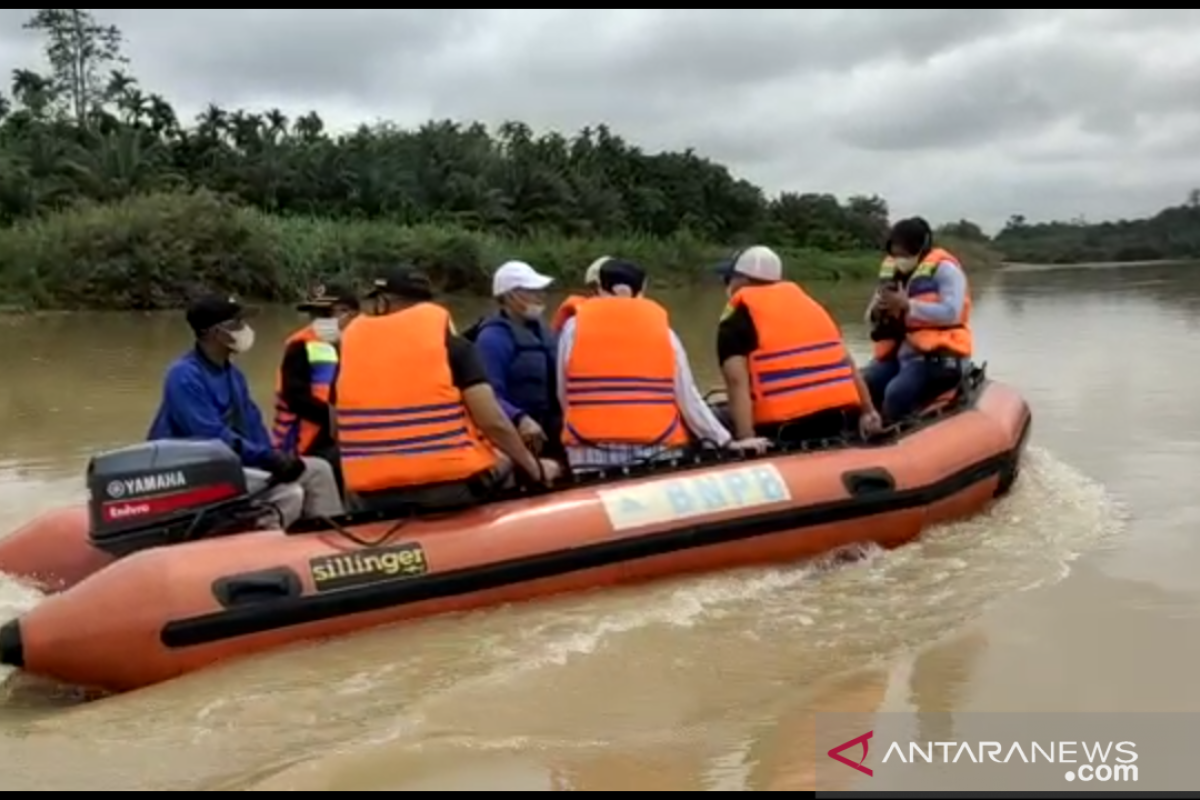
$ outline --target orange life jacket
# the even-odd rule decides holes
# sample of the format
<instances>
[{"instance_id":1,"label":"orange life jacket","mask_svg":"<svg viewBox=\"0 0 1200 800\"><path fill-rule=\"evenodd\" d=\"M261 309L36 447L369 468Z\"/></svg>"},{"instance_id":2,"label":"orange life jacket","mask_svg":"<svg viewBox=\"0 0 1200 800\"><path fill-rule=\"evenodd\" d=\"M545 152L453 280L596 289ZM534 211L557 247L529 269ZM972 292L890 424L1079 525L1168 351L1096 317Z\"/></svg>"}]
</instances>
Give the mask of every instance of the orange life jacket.
<instances>
[{"instance_id":1,"label":"orange life jacket","mask_svg":"<svg viewBox=\"0 0 1200 800\"><path fill-rule=\"evenodd\" d=\"M906 334L905 339L914 350L924 354L944 354L968 359L973 353L973 337L970 325L972 302L968 285L964 299L960 322L949 327L926 323L906 316ZM939 298L935 275L939 264L943 262L953 263L966 273L959 260L945 249L935 247L922 260L907 279L906 291L910 301L927 302L936 302ZM874 357L878 360L884 360L896 355L899 343L894 340L883 340L874 343ZM881 284L902 279L896 268L895 261L890 256L883 261L879 277Z\"/></svg>"},{"instance_id":2,"label":"orange life jacket","mask_svg":"<svg viewBox=\"0 0 1200 800\"><path fill-rule=\"evenodd\" d=\"M447 332L452 330L449 313L443 307L427 302L381 317L360 317L342 333L341 364L336 384L337 400L337 435L346 487L353 492L383 491L422 485L463 480L493 468L497 462L493 449L485 442L468 415L459 390L454 387L446 345Z\"/></svg>"},{"instance_id":3,"label":"orange life jacket","mask_svg":"<svg viewBox=\"0 0 1200 800\"><path fill-rule=\"evenodd\" d=\"M308 455L322 427L308 420L300 419L288 406L282 392L283 383L282 368L276 372L274 419L272 430L272 443L275 448L294 455ZM311 326L306 326L287 337L285 349L296 343L303 343L306 348L310 371L310 388L312 396L326 403L330 402L332 385L336 375L338 364L338 352L336 347L318 339Z\"/></svg>"},{"instance_id":4,"label":"orange life jacket","mask_svg":"<svg viewBox=\"0 0 1200 800\"><path fill-rule=\"evenodd\" d=\"M730 309L744 307L751 316L759 344L749 359L754 424L758 425L791 421L827 410L860 406L861 402L853 376L853 370L838 326L826 310L793 282L780 282L769 285L749 286L741 289L730 299Z\"/></svg>"},{"instance_id":5,"label":"orange life jacket","mask_svg":"<svg viewBox=\"0 0 1200 800\"><path fill-rule=\"evenodd\" d=\"M575 315L579 307L590 298L585 296L577 295L570 295L563 301L554 314L551 321L551 328L555 333L559 333L565 325L567 321Z\"/></svg>"},{"instance_id":6,"label":"orange life jacket","mask_svg":"<svg viewBox=\"0 0 1200 800\"><path fill-rule=\"evenodd\" d=\"M563 440L566 445L592 445L615 444L681 446L690 440L675 399L675 359L667 312L658 303L642 298L596 297L577 307L573 346L565 371L566 406Z\"/></svg>"}]
</instances>

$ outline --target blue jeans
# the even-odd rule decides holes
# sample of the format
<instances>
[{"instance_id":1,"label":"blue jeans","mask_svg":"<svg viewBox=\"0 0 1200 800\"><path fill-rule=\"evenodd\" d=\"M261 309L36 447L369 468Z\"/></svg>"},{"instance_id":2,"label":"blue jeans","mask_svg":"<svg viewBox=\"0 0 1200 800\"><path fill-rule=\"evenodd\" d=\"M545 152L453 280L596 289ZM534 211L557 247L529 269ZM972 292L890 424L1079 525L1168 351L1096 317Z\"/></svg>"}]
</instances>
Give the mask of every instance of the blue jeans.
<instances>
[{"instance_id":1,"label":"blue jeans","mask_svg":"<svg viewBox=\"0 0 1200 800\"><path fill-rule=\"evenodd\" d=\"M862 376L869 390L874 404L886 423L890 424L911 416L945 392L956 387L961 378L962 370L961 363L954 360L914 358L905 360L891 359L884 361L872 360L862 371Z\"/></svg>"}]
</instances>

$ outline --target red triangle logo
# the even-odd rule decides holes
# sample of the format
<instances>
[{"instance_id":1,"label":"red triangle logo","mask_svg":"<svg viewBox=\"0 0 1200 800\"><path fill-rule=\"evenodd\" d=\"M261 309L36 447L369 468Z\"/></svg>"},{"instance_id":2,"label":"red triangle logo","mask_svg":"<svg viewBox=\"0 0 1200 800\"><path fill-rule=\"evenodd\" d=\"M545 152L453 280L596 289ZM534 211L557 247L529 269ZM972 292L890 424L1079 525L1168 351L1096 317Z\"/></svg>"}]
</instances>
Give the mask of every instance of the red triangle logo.
<instances>
[{"instance_id":1,"label":"red triangle logo","mask_svg":"<svg viewBox=\"0 0 1200 800\"><path fill-rule=\"evenodd\" d=\"M869 768L862 766L869 752L869 746L868 742L873 736L873 730L841 744L828 751L827 755L835 760L869 776L873 776L873 771ZM863 749L862 756L856 764L840 753L861 744Z\"/></svg>"}]
</instances>

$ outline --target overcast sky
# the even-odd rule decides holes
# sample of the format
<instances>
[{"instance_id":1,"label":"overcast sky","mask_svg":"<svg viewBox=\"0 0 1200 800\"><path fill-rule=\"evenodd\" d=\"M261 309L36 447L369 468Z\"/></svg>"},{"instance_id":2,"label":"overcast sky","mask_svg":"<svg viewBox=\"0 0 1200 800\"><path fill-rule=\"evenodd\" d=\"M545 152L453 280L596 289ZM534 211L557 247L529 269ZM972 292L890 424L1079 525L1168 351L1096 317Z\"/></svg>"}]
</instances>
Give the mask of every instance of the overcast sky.
<instances>
[{"instance_id":1,"label":"overcast sky","mask_svg":"<svg viewBox=\"0 0 1200 800\"><path fill-rule=\"evenodd\" d=\"M315 107L332 126L387 117L409 125L431 117L526 121L536 129L602 122L649 149L694 147L769 190L883 194L896 214L920 213L938 221L967 216L993 228L1015 212L1033 219L1138 217L1181 202L1200 177L1200 10L414 10L123 10L98 12L125 32L132 69L147 90L163 93L189 118L211 100L224 106L279 107L291 114ZM38 64L38 43L19 27L30 10L0 10L0 70Z\"/></svg>"}]
</instances>

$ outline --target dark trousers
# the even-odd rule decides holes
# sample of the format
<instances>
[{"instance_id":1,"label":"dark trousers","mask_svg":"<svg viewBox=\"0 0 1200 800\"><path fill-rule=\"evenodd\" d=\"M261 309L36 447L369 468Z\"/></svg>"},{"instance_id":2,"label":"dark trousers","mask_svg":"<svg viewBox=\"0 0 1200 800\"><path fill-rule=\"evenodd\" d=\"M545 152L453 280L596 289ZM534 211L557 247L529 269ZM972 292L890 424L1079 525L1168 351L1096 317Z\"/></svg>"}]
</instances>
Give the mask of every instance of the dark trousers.
<instances>
[{"instance_id":1,"label":"dark trousers","mask_svg":"<svg viewBox=\"0 0 1200 800\"><path fill-rule=\"evenodd\" d=\"M481 475L481 479L443 483L366 493L358 493L354 499L356 510L363 511L368 510L394 514L400 516L418 510L431 512L459 510L488 501L493 486L484 481Z\"/></svg>"},{"instance_id":2,"label":"dark trousers","mask_svg":"<svg viewBox=\"0 0 1200 800\"><path fill-rule=\"evenodd\" d=\"M952 358L918 358L901 361L894 358L882 361L871 361L862 371L862 376L870 392L873 402L886 423L890 424L912 416L943 393L956 387L961 380L963 364L960 360Z\"/></svg>"},{"instance_id":3,"label":"dark trousers","mask_svg":"<svg viewBox=\"0 0 1200 800\"><path fill-rule=\"evenodd\" d=\"M776 441L796 442L838 438L848 432L855 431L858 424L859 411L855 409L831 409L787 422L756 426L755 435ZM712 403L712 409L720 422L730 431L734 430L733 422L726 402Z\"/></svg>"},{"instance_id":4,"label":"dark trousers","mask_svg":"<svg viewBox=\"0 0 1200 800\"><path fill-rule=\"evenodd\" d=\"M557 461L565 465L567 461L565 446L562 440L564 420L561 414L555 412L547 414L535 415L535 419L543 429L547 440L539 457Z\"/></svg>"}]
</instances>

